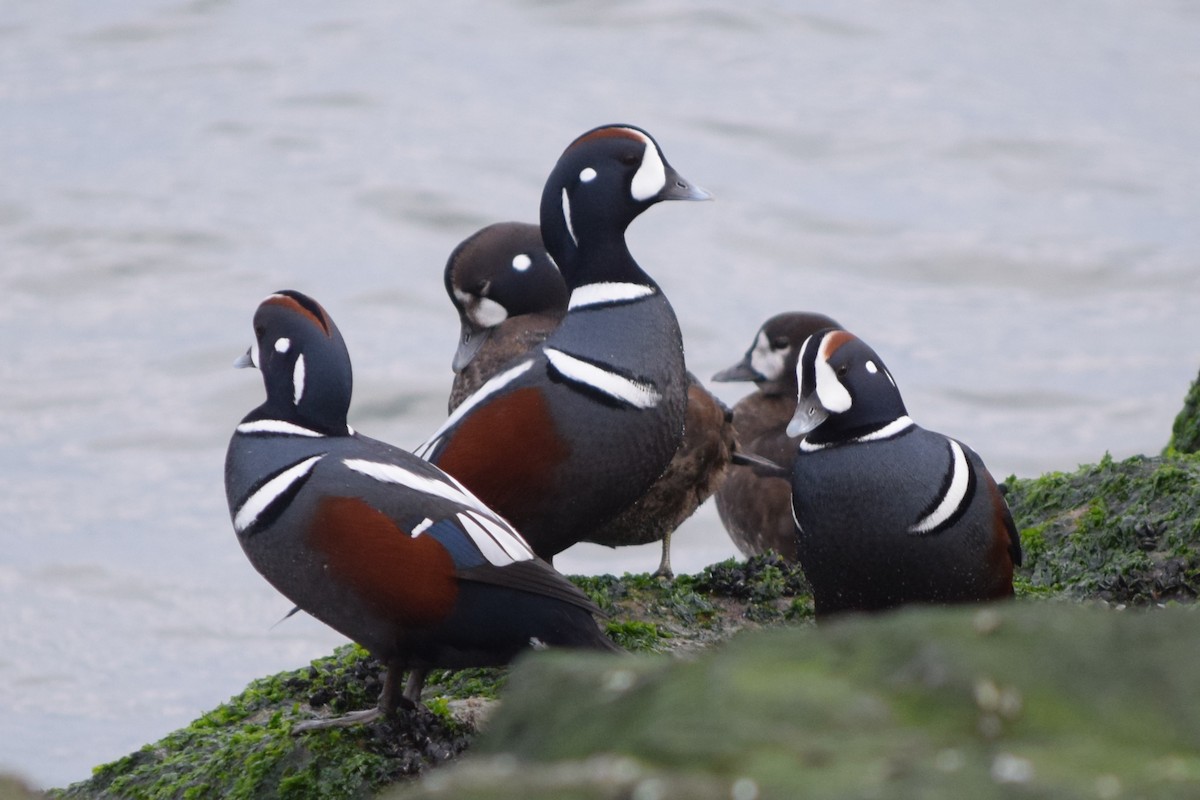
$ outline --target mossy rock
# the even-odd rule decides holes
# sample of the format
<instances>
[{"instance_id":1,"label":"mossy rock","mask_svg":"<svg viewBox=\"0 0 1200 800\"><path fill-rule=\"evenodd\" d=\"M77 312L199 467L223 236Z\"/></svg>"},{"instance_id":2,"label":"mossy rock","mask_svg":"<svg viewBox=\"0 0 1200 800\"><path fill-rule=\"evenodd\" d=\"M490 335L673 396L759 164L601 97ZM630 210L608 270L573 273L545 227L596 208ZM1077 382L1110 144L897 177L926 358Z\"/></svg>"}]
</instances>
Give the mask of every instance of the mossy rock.
<instances>
[{"instance_id":1,"label":"mossy rock","mask_svg":"<svg viewBox=\"0 0 1200 800\"><path fill-rule=\"evenodd\" d=\"M62 798L289 798L355 798L375 796L381 789L410 779L458 754L469 745L474 729L453 713L452 701L496 697L505 684L507 669L485 669L431 672L423 695L427 710L362 727L291 735L291 728L300 720L337 715L374 705L381 689L382 665L356 646L347 646L305 668L257 680L242 693L163 740L95 770L91 779L52 793ZM726 561L695 575L664 581L637 574L575 579L607 613L608 634L630 651L652 653L697 650L732 636L736 631L811 618L811 602L800 570L772 554L742 562Z\"/></svg>"},{"instance_id":2,"label":"mossy rock","mask_svg":"<svg viewBox=\"0 0 1200 800\"><path fill-rule=\"evenodd\" d=\"M472 742L474 729L451 714L451 699L510 697L504 669L432 674L424 695L429 711L355 730L290 735L298 720L370 706L378 696L382 667L357 647L346 647L306 668L256 681L242 694L157 743L96 770L93 778L55 793L63 797L243 798L369 797L397 783L405 783L458 754ZM1137 457L1118 462L1108 457L1070 473L1053 473L1034 479L1007 481L1007 497L1022 535L1026 563L1017 573L1017 593L1028 606L1059 617L1063 606L1052 599L1101 600L1113 605L1153 605L1195 599L1200 583L1200 457L1171 452L1161 457ZM742 635L766 627L812 628L812 601L801 570L772 554L744 561L730 560L669 582L635 574L574 579L606 611L608 635L643 658L621 668L640 682L642 674L673 674L678 665L664 654L693 656L738 635L737 648L756 639ZM586 769L623 776L635 765L641 778L672 774L669 763L649 770L625 757L598 756ZM700 798L713 791L727 798L733 788L749 793L752 784L729 784L737 776L688 775L690 796ZM694 720L688 735L724 752L727 733L720 724ZM842 692L841 678L802 671L789 681L812 681ZM611 659L589 668L586 660L575 662L582 675L611 669ZM968 752L942 751L942 767ZM607 705L590 707L603 725ZM991 771L971 762L980 781ZM472 758L476 765L515 763ZM641 796L656 797L653 781ZM1157 616L1130 618L1153 625ZM1113 785L1103 777L1100 795ZM887 620L909 618L907 613L881 618Z\"/></svg>"},{"instance_id":3,"label":"mossy rock","mask_svg":"<svg viewBox=\"0 0 1200 800\"><path fill-rule=\"evenodd\" d=\"M503 705L465 758L390 796L396 800L539 798L907 798L1095 798L1200 796L1200 684L1194 673L1200 654L1200 614L1191 608L1120 612L1059 602L1019 601L983 609L911 609L874 617L849 618L829 625L748 633L690 660L543 653L522 662L511 675Z\"/></svg>"},{"instance_id":4,"label":"mossy rock","mask_svg":"<svg viewBox=\"0 0 1200 800\"><path fill-rule=\"evenodd\" d=\"M1051 473L1032 480L1008 479L1007 499L1020 530L1026 562L1018 573L1018 593L1062 596L1074 599L1093 598L1110 602L1142 605L1172 600L1193 601L1200 590L1200 456L1171 454L1158 457L1136 456L1119 462L1106 455L1098 464L1082 466L1074 473Z\"/></svg>"},{"instance_id":5,"label":"mossy rock","mask_svg":"<svg viewBox=\"0 0 1200 800\"><path fill-rule=\"evenodd\" d=\"M1173 452L1186 454L1200 452L1200 375L1192 383L1185 398L1183 407L1175 419L1173 424L1171 437L1167 449L1167 454Z\"/></svg>"}]
</instances>

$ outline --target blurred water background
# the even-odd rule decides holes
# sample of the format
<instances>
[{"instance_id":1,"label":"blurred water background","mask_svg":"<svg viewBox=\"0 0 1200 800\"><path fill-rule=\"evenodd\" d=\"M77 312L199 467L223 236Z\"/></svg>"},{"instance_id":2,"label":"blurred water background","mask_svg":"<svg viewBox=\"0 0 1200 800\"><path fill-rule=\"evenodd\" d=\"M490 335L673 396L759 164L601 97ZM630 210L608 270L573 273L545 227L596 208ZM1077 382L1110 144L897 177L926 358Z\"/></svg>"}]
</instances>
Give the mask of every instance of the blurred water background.
<instances>
[{"instance_id":1,"label":"blurred water background","mask_svg":"<svg viewBox=\"0 0 1200 800\"><path fill-rule=\"evenodd\" d=\"M246 564L229 524L222 488L223 451L234 423L262 397L258 375L229 368L250 341L250 314L269 291L294 287L318 297L340 324L356 365L355 428L405 446L417 445L443 418L458 324L442 288L443 261L456 243L482 225L504 219L535 220L543 178L572 137L597 124L628 121L650 129L681 174L716 193L717 202L653 208L630 229L632 251L675 302L692 370L704 378L739 358L764 318L789 308L827 311L873 344L894 371L915 419L973 444L1000 478L1159 450L1200 359L1200 157L1200 6L1181 0L806 2L511 0L493 3L203 0L61 0L0 5L0 695L0 764L42 786L63 785L189 721L261 676L327 653L341 638L301 615L273 628L290 606ZM690 572L735 553L709 504L676 536L675 567ZM576 547L556 561L565 572L650 571L658 561L655 546L630 550ZM731 403L745 388L719 384L717 393Z\"/></svg>"}]
</instances>

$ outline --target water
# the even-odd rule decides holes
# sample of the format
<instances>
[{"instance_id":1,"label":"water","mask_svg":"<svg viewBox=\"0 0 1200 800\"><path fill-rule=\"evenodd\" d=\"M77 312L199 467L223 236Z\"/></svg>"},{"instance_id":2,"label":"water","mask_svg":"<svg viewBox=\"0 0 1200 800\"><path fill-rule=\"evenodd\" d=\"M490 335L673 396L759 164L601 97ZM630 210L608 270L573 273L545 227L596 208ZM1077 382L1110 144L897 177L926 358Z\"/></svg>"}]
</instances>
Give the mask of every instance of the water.
<instances>
[{"instance_id":1,"label":"water","mask_svg":"<svg viewBox=\"0 0 1200 800\"><path fill-rule=\"evenodd\" d=\"M258 677L326 653L340 638L302 616L273 627L289 606L247 566L231 532L221 488L223 451L233 423L261 397L257 376L228 367L249 343L251 312L270 290L293 287L318 297L339 322L356 362L355 427L403 445L415 445L442 420L457 323L440 284L445 257L461 238L493 220L534 219L542 181L562 148L578 133L601 122L634 122L652 131L682 174L717 194L717 203L656 207L631 228L631 248L675 302L694 372L705 377L739 358L762 319L784 309L826 310L876 346L899 380L914 418L972 443L999 475L1028 475L1161 448L1199 358L1200 176L1200 13L1189 2L861 2L617 2L502 2L465 9L441 2L109 2L7 3L0 11L0 417L0 764L43 786L63 785L191 720ZM734 553L709 505L678 534L675 566L689 572ZM558 560L567 572L649 570L657 563L654 549L575 549ZM720 385L718 393L732 403L744 390Z\"/></svg>"}]
</instances>

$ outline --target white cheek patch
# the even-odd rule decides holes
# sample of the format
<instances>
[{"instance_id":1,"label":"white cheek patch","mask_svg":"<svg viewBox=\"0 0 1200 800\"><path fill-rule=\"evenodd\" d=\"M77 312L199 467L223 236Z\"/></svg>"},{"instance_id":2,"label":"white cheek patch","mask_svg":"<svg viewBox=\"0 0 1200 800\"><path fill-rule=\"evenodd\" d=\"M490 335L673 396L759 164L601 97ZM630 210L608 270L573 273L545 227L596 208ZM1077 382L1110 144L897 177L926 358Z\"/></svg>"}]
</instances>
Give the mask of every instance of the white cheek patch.
<instances>
[{"instance_id":1,"label":"white cheek patch","mask_svg":"<svg viewBox=\"0 0 1200 800\"><path fill-rule=\"evenodd\" d=\"M852 400L849 393L839 379L834 369L829 363L826 348L830 338L826 337L819 352L814 367L817 398L823 407L832 414L844 413L851 408Z\"/></svg>"},{"instance_id":2,"label":"white cheek patch","mask_svg":"<svg viewBox=\"0 0 1200 800\"><path fill-rule=\"evenodd\" d=\"M260 352L257 338L250 347L249 356L251 364L254 368L261 368Z\"/></svg>"},{"instance_id":3,"label":"white cheek patch","mask_svg":"<svg viewBox=\"0 0 1200 800\"><path fill-rule=\"evenodd\" d=\"M656 146L651 142L647 142L642 162L631 183L631 196L639 202L648 200L659 194L664 188L666 184L666 173L664 164Z\"/></svg>"},{"instance_id":4,"label":"white cheek patch","mask_svg":"<svg viewBox=\"0 0 1200 800\"><path fill-rule=\"evenodd\" d=\"M586 167L579 173L579 180L584 183L588 183L595 179L597 175L596 170L590 167Z\"/></svg>"},{"instance_id":5,"label":"white cheek patch","mask_svg":"<svg viewBox=\"0 0 1200 800\"><path fill-rule=\"evenodd\" d=\"M488 298L482 298L468 309L468 317L478 326L482 328L491 328L503 323L508 316L507 309L499 303Z\"/></svg>"},{"instance_id":6,"label":"white cheek patch","mask_svg":"<svg viewBox=\"0 0 1200 800\"><path fill-rule=\"evenodd\" d=\"M566 188L563 188L561 197L562 201L562 209L567 231L573 243L578 247L578 240L573 229L569 196Z\"/></svg>"},{"instance_id":7,"label":"white cheek patch","mask_svg":"<svg viewBox=\"0 0 1200 800\"><path fill-rule=\"evenodd\" d=\"M530 256L526 254L518 254L513 259L511 264L513 269L519 272L523 272L529 269L532 264L532 260Z\"/></svg>"},{"instance_id":8,"label":"white cheek patch","mask_svg":"<svg viewBox=\"0 0 1200 800\"><path fill-rule=\"evenodd\" d=\"M760 332L750 356L751 368L768 380L776 380L782 372L784 367L785 356L789 348L778 350L772 348L765 332Z\"/></svg>"},{"instance_id":9,"label":"white cheek patch","mask_svg":"<svg viewBox=\"0 0 1200 800\"><path fill-rule=\"evenodd\" d=\"M289 350L291 343L289 339L285 337L277 339L274 346L275 351L281 354L285 353Z\"/></svg>"},{"instance_id":10,"label":"white cheek patch","mask_svg":"<svg viewBox=\"0 0 1200 800\"><path fill-rule=\"evenodd\" d=\"M298 406L303 396L305 388L305 361L302 353L297 358L293 372L294 404Z\"/></svg>"}]
</instances>

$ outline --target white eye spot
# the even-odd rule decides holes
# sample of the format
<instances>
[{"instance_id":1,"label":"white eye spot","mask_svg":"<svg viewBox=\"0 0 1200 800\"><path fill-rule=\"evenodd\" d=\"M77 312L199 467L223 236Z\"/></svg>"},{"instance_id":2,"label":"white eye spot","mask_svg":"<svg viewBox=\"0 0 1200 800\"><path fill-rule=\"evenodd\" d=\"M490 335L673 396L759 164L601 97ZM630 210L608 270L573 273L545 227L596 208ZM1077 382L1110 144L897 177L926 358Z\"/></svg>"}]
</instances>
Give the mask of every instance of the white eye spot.
<instances>
[{"instance_id":1,"label":"white eye spot","mask_svg":"<svg viewBox=\"0 0 1200 800\"><path fill-rule=\"evenodd\" d=\"M580 173L579 178L581 182L586 183L591 182L597 175L596 170L590 167L585 167Z\"/></svg>"},{"instance_id":2,"label":"white eye spot","mask_svg":"<svg viewBox=\"0 0 1200 800\"><path fill-rule=\"evenodd\" d=\"M865 367L868 373L875 374L879 371L876 365L872 360L868 360L865 364Z\"/></svg>"},{"instance_id":3,"label":"white eye spot","mask_svg":"<svg viewBox=\"0 0 1200 800\"><path fill-rule=\"evenodd\" d=\"M294 368L293 375L294 397L294 404L298 406L301 401L305 387L305 366L303 354L300 354L297 358Z\"/></svg>"},{"instance_id":4,"label":"white eye spot","mask_svg":"<svg viewBox=\"0 0 1200 800\"><path fill-rule=\"evenodd\" d=\"M279 353L286 353L289 349L291 344L289 339L285 337L276 340L274 347L275 351Z\"/></svg>"},{"instance_id":5,"label":"white eye spot","mask_svg":"<svg viewBox=\"0 0 1200 800\"><path fill-rule=\"evenodd\" d=\"M651 142L647 142L642 162L631 183L631 196L638 201L645 201L652 198L662 191L666 183L666 177L665 166L655 145Z\"/></svg>"},{"instance_id":6,"label":"white eye spot","mask_svg":"<svg viewBox=\"0 0 1200 800\"><path fill-rule=\"evenodd\" d=\"M532 260L528 254L519 254L513 258L512 263L513 269L519 272L525 272L532 264Z\"/></svg>"}]
</instances>

